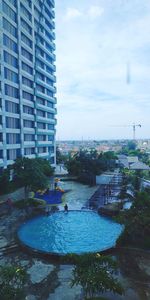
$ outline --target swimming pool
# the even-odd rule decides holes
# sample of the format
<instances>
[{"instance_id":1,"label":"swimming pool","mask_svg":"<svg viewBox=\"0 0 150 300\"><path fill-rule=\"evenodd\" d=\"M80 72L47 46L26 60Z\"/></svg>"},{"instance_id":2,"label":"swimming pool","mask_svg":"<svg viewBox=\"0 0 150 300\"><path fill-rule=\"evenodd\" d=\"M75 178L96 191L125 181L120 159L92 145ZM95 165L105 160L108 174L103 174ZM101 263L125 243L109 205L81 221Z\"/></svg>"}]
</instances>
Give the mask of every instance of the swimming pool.
<instances>
[{"instance_id":1,"label":"swimming pool","mask_svg":"<svg viewBox=\"0 0 150 300\"><path fill-rule=\"evenodd\" d=\"M48 216L41 216L33 219L27 222L21 226L18 232L18 236L21 241L27 246L39 251L46 253L56 254L63 255L70 253L83 254L81 253L95 252L102 251L110 248L114 246L118 237L121 233L123 229L123 226L119 224L114 222L110 219L101 216L94 212L88 211L70 211L68 212L57 212L52 214Z\"/></svg>"}]
</instances>

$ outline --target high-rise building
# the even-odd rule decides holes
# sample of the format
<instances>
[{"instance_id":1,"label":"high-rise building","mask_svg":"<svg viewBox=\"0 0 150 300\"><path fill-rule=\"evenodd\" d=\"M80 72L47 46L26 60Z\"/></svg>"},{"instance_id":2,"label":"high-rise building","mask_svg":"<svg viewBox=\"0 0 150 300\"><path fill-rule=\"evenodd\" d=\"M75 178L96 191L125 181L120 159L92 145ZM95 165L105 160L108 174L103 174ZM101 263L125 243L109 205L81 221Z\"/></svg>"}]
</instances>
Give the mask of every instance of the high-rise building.
<instances>
[{"instance_id":1,"label":"high-rise building","mask_svg":"<svg viewBox=\"0 0 150 300\"><path fill-rule=\"evenodd\" d=\"M55 98L56 89L55 84L56 80L55 73L55 42L54 44L55 36L55 23L54 0L1 0L0 3L0 169L10 164L18 157L23 156L31 158L38 157L49 159L52 164L55 164L55 129L56 121L55 117L56 113L56 96Z\"/></svg>"}]
</instances>

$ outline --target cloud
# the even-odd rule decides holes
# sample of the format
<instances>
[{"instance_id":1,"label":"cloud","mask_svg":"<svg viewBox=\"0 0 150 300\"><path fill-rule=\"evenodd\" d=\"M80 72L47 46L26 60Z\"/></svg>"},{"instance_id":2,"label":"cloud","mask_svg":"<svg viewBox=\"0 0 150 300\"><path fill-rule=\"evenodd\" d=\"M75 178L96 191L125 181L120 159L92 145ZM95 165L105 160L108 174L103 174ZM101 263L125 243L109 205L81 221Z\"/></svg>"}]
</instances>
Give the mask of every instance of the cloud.
<instances>
[{"instance_id":1,"label":"cloud","mask_svg":"<svg viewBox=\"0 0 150 300\"><path fill-rule=\"evenodd\" d=\"M74 8L67 8L67 11L65 16L65 20L68 20L66 21L73 19L75 19L82 16L82 14L78 9Z\"/></svg>"},{"instance_id":2,"label":"cloud","mask_svg":"<svg viewBox=\"0 0 150 300\"><path fill-rule=\"evenodd\" d=\"M137 137L144 137L149 136L150 86L150 19L150 1L146 0L142 4L141 0L118 0L114 1L110 0L82 0L80 3L76 0L71 1L72 8L70 8L70 0L62 0L59 4L56 0L56 28L57 32L56 47L58 115L58 122L57 133L60 138L79 138L83 135L99 138L107 138L132 137L132 130L125 128L107 128L107 123L116 124L131 124L135 122L142 124L142 128L137 131ZM130 61L130 72L131 82L127 85L127 62ZM97 4L101 2L101 6Z\"/></svg>"},{"instance_id":3,"label":"cloud","mask_svg":"<svg viewBox=\"0 0 150 300\"><path fill-rule=\"evenodd\" d=\"M104 12L104 8L103 7L95 6L91 6L89 10L88 11L88 15L92 18L94 19L101 16Z\"/></svg>"}]
</instances>

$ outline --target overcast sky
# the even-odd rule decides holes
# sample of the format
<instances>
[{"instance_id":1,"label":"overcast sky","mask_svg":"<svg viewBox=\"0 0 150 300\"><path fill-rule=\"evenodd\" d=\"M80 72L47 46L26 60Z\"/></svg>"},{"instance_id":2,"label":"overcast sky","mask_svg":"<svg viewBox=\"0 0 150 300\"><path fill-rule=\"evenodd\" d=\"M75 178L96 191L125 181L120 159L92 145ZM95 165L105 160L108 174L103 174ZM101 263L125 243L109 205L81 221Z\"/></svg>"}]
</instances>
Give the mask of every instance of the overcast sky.
<instances>
[{"instance_id":1,"label":"overcast sky","mask_svg":"<svg viewBox=\"0 0 150 300\"><path fill-rule=\"evenodd\" d=\"M137 128L136 133L137 138L142 138L150 137L150 27L150 0L56 0L56 48L57 86L58 112L57 139L100 139L123 138L132 138L132 127L118 127L124 125L132 125L133 122L142 124L142 128Z\"/></svg>"}]
</instances>

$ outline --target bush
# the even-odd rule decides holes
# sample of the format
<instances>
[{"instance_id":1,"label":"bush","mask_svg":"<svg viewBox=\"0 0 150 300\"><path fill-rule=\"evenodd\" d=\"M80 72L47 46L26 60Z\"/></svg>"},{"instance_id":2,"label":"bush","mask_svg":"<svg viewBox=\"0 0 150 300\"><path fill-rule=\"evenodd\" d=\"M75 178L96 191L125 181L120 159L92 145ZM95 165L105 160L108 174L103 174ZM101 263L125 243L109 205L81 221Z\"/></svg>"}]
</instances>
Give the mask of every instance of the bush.
<instances>
[{"instance_id":1,"label":"bush","mask_svg":"<svg viewBox=\"0 0 150 300\"><path fill-rule=\"evenodd\" d=\"M74 260L76 264L76 265L73 271L73 277L71 285L72 286L80 284L83 288L85 294L85 298L89 299L95 295L109 291L115 293L122 295L123 293L123 289L117 278L114 277L117 267L116 263L111 257L107 256L103 256L97 253L98 254L89 254L78 256L74 256ZM73 259L73 254L72 257Z\"/></svg>"},{"instance_id":2,"label":"bush","mask_svg":"<svg viewBox=\"0 0 150 300\"><path fill-rule=\"evenodd\" d=\"M5 300L24 300L25 298L24 292L23 291L23 287L26 281L26 273L22 268L13 266L1 266L0 269L0 299Z\"/></svg>"}]
</instances>

